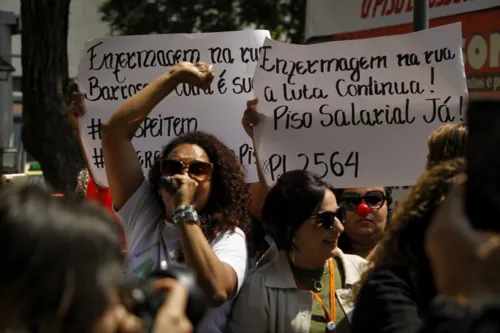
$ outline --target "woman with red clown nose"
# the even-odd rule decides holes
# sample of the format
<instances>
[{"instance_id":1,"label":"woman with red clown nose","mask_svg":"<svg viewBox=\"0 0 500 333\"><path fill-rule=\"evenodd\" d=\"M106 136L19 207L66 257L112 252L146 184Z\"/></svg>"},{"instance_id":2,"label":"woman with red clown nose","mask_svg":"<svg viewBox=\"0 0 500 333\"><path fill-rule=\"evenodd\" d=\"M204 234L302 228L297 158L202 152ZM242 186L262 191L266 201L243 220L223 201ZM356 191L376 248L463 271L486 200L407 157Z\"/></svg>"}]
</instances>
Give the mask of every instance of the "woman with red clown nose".
<instances>
[{"instance_id":1,"label":"woman with red clown nose","mask_svg":"<svg viewBox=\"0 0 500 333\"><path fill-rule=\"evenodd\" d=\"M370 205L369 207L366 203L360 203L357 208L356 211L358 215L362 217L366 217L371 211Z\"/></svg>"},{"instance_id":2,"label":"woman with red clown nose","mask_svg":"<svg viewBox=\"0 0 500 333\"><path fill-rule=\"evenodd\" d=\"M339 247L346 253L358 255L369 260L371 256L384 234L389 224L392 213L392 203L393 201L391 188L385 187L374 187L372 188L353 188L343 189L336 191L336 195L340 202L343 203L346 209L346 217L345 230L339 239Z\"/></svg>"}]
</instances>

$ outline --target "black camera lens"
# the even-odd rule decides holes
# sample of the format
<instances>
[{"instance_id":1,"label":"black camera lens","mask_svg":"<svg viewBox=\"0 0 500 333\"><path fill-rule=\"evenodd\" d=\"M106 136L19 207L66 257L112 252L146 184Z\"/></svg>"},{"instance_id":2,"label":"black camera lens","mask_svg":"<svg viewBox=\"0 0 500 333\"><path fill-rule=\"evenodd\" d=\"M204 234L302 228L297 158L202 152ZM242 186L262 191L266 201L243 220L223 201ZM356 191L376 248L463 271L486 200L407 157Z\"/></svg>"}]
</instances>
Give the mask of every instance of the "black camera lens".
<instances>
[{"instance_id":1,"label":"black camera lens","mask_svg":"<svg viewBox=\"0 0 500 333\"><path fill-rule=\"evenodd\" d=\"M121 299L124 306L132 313L143 320L147 328L152 327L157 313L166 298L166 293L155 290L153 287L155 280L163 278L171 278L176 280L183 284L189 291L189 295L185 314L195 328L203 318L206 312L207 306L205 298L201 291L196 284L196 276L194 271L186 267L169 265L168 269L158 269L152 272L145 280L130 282L122 288Z\"/></svg>"}]
</instances>

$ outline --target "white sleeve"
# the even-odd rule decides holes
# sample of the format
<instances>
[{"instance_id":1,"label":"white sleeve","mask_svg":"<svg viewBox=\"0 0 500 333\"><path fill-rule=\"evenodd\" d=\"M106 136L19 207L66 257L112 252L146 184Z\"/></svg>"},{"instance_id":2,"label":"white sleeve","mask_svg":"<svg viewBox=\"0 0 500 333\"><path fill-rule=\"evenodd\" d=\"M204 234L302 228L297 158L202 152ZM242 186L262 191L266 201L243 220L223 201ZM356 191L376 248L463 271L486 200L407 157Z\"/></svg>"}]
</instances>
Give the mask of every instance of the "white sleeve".
<instances>
[{"instance_id":1,"label":"white sleeve","mask_svg":"<svg viewBox=\"0 0 500 333\"><path fill-rule=\"evenodd\" d=\"M133 248L142 234L150 232L156 228L156 222L160 221L164 213L164 209L153 194L146 180L144 181L132 196L127 201L120 210L115 212L121 222L126 236L127 248Z\"/></svg>"},{"instance_id":2,"label":"white sleeve","mask_svg":"<svg viewBox=\"0 0 500 333\"><path fill-rule=\"evenodd\" d=\"M241 229L237 228L236 227L235 232L227 232L219 236L212 242L211 246L218 259L232 267L236 273L238 281L237 282L237 291L236 296L242 286L245 279L248 264L247 260L248 256L247 250L246 239L245 235Z\"/></svg>"}]
</instances>

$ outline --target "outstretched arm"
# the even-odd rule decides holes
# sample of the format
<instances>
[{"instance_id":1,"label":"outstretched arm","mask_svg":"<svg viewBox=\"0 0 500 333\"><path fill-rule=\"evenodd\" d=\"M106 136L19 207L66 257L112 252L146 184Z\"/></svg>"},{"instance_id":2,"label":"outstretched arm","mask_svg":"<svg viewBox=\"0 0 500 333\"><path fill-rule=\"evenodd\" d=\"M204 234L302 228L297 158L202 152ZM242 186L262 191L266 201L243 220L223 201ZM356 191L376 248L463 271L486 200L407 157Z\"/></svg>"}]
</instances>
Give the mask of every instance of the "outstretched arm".
<instances>
[{"instance_id":1,"label":"outstretched arm","mask_svg":"<svg viewBox=\"0 0 500 333\"><path fill-rule=\"evenodd\" d=\"M258 102L257 98L247 102L247 108L243 114L242 125L246 133L252 140L255 155L257 172L259 180L259 182L251 185L250 190L252 201L251 208L250 206L251 212L256 218L260 219L260 214L268 192L269 192L269 187L266 180L262 166L262 162L256 147L254 137L254 127L260 123L260 116L256 109Z\"/></svg>"},{"instance_id":2,"label":"outstretched arm","mask_svg":"<svg viewBox=\"0 0 500 333\"><path fill-rule=\"evenodd\" d=\"M136 94L127 100L102 126L102 145L108 181L115 209L119 210L137 190L143 181L144 177L141 165L131 141L140 125L153 109L159 103L173 91L179 82L185 82L205 88L209 86L213 78L213 73L210 66L204 63L191 64L183 62L171 67L170 70L160 76Z\"/></svg>"},{"instance_id":3,"label":"outstretched arm","mask_svg":"<svg viewBox=\"0 0 500 333\"><path fill-rule=\"evenodd\" d=\"M86 168L90 177L94 179L91 168L86 155L80 132L79 121L79 117L85 114L84 98L82 94L76 91L72 95L72 101L67 111L67 117L73 128L79 144L84 160ZM85 189L79 188L80 184L79 182L77 187L76 192L81 191L85 191ZM96 186L99 190L101 188L96 182Z\"/></svg>"}]
</instances>

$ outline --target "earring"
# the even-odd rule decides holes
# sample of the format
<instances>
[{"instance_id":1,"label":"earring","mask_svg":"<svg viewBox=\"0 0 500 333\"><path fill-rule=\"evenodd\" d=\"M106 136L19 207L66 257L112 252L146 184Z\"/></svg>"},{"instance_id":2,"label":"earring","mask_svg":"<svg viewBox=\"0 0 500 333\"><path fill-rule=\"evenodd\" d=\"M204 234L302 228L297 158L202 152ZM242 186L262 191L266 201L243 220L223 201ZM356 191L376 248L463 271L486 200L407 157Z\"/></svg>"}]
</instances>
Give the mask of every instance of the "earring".
<instances>
[{"instance_id":1,"label":"earring","mask_svg":"<svg viewBox=\"0 0 500 333\"><path fill-rule=\"evenodd\" d=\"M292 263L293 265L295 262L295 248L297 247L297 243L296 238L294 235L292 238L292 248L289 255Z\"/></svg>"},{"instance_id":2,"label":"earring","mask_svg":"<svg viewBox=\"0 0 500 333\"><path fill-rule=\"evenodd\" d=\"M293 248L290 252L289 257L290 255L290 261L293 263L291 264L295 264L295 251Z\"/></svg>"}]
</instances>

